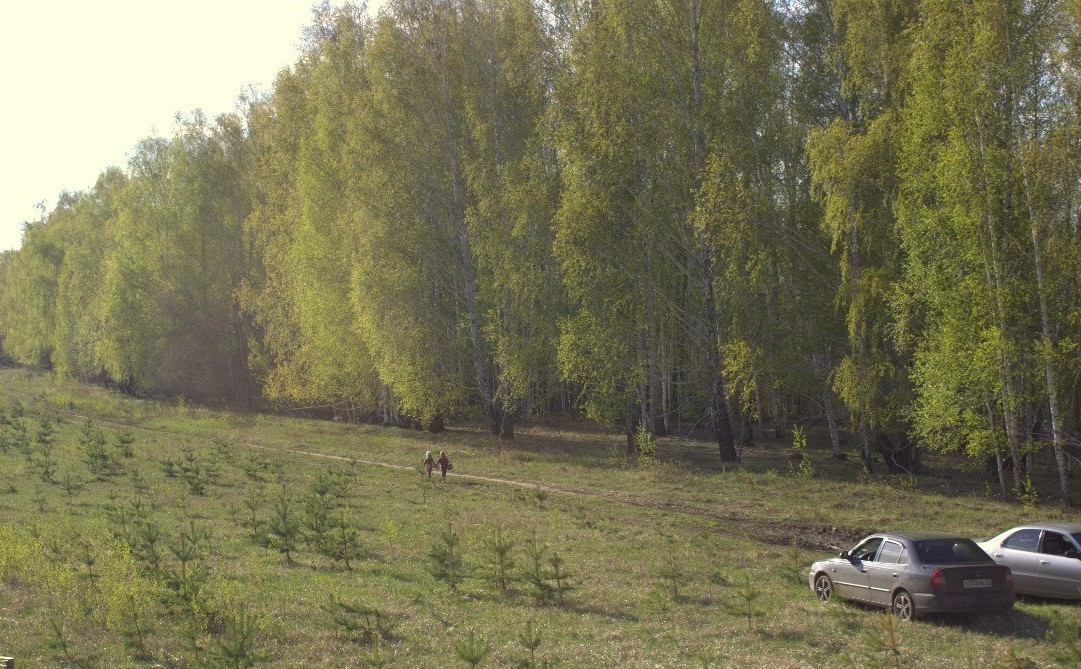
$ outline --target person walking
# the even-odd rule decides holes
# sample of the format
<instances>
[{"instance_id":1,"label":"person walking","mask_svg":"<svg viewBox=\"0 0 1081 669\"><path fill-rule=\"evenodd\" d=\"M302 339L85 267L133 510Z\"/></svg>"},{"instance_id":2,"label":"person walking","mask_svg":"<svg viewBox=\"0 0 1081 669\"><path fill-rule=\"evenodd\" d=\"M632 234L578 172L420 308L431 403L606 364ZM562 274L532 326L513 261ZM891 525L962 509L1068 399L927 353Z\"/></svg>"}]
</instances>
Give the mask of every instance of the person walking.
<instances>
[{"instance_id":1,"label":"person walking","mask_svg":"<svg viewBox=\"0 0 1081 669\"><path fill-rule=\"evenodd\" d=\"M447 472L453 468L453 466L446 454L442 449L439 454L439 457L436 462L441 472L442 480L445 481Z\"/></svg>"},{"instance_id":2,"label":"person walking","mask_svg":"<svg viewBox=\"0 0 1081 669\"><path fill-rule=\"evenodd\" d=\"M431 479L433 470L435 466L435 461L433 457L431 450L426 451L425 457L423 465L424 466L424 470L429 480Z\"/></svg>"}]
</instances>

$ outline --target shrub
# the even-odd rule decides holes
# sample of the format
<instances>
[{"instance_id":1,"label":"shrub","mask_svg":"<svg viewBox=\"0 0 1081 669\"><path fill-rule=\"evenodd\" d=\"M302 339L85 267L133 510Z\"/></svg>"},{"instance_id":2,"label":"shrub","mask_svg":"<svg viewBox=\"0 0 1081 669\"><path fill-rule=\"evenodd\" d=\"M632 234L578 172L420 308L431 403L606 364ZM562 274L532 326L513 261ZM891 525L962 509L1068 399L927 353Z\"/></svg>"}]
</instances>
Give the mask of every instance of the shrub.
<instances>
[{"instance_id":1,"label":"shrub","mask_svg":"<svg viewBox=\"0 0 1081 669\"><path fill-rule=\"evenodd\" d=\"M467 638L461 640L458 644L456 648L458 658L473 668L477 667L490 654L491 648L489 644L477 639L473 630L469 630Z\"/></svg>"},{"instance_id":2,"label":"shrub","mask_svg":"<svg viewBox=\"0 0 1081 669\"><path fill-rule=\"evenodd\" d=\"M437 579L447 584L451 591L455 591L465 578L465 567L460 550L460 536L455 530L453 525L448 525L441 532L438 539L432 546L428 554L432 561L431 566L431 573Z\"/></svg>"},{"instance_id":3,"label":"shrub","mask_svg":"<svg viewBox=\"0 0 1081 669\"><path fill-rule=\"evenodd\" d=\"M256 649L256 636L258 632L258 619L242 605L224 615L224 633L216 639L209 655L209 666L213 668L232 669L247 669L254 666L261 656Z\"/></svg>"},{"instance_id":4,"label":"shrub","mask_svg":"<svg viewBox=\"0 0 1081 669\"><path fill-rule=\"evenodd\" d=\"M368 551L364 546L350 516L345 510L341 510L337 515L328 533L322 551L325 556L333 560L342 562L346 570L351 570L351 563L366 556Z\"/></svg>"},{"instance_id":5,"label":"shrub","mask_svg":"<svg viewBox=\"0 0 1081 669\"><path fill-rule=\"evenodd\" d=\"M644 421L639 423L634 435L634 442L638 455L639 463L651 464L657 461L657 446L655 437L649 430Z\"/></svg>"},{"instance_id":6,"label":"shrub","mask_svg":"<svg viewBox=\"0 0 1081 669\"><path fill-rule=\"evenodd\" d=\"M509 573L514 567L514 561L511 553L515 544L504 535L502 526L496 528L493 534L484 540L484 546L488 552L487 559L488 573L490 581L497 587L500 592L507 592L510 579Z\"/></svg>"},{"instance_id":7,"label":"shrub","mask_svg":"<svg viewBox=\"0 0 1081 669\"><path fill-rule=\"evenodd\" d=\"M287 563L292 564L292 554L296 547L296 543L300 533L300 524L293 509L292 500L284 486L275 501L273 512L269 522L268 529L270 534L271 542L286 558Z\"/></svg>"}]
</instances>

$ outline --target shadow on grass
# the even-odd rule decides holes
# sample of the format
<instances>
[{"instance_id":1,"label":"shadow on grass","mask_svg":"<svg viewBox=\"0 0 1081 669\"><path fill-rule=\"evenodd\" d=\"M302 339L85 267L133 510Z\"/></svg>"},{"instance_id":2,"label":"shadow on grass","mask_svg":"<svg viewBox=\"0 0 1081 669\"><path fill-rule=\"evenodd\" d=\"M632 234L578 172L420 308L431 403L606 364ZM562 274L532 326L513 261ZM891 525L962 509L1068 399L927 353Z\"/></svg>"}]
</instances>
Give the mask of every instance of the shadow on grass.
<instances>
[{"instance_id":1,"label":"shadow on grass","mask_svg":"<svg viewBox=\"0 0 1081 669\"><path fill-rule=\"evenodd\" d=\"M1051 628L1049 620L1019 609L1015 608L1006 611L975 614L938 615L924 619L925 623L944 628L959 629L991 636L1021 640L1040 641L1046 639Z\"/></svg>"},{"instance_id":2,"label":"shadow on grass","mask_svg":"<svg viewBox=\"0 0 1081 669\"><path fill-rule=\"evenodd\" d=\"M1024 603L1039 606L1061 606L1070 607L1081 610L1081 600L1057 599L1059 598L1044 597L1025 594L1027 595L1017 595L1017 600Z\"/></svg>"},{"instance_id":3,"label":"shadow on grass","mask_svg":"<svg viewBox=\"0 0 1081 669\"><path fill-rule=\"evenodd\" d=\"M475 448L481 445L527 462L537 457L556 462L565 461L586 469L601 470L630 467L634 457L626 453L626 436L616 431L610 431L581 419L567 418L521 420L514 441L499 442L480 425L459 424L443 434L458 446ZM872 473L866 472L858 453L847 446L842 458L835 458L826 429L820 425L808 426L806 456L814 466L814 479L820 482L847 483L859 482L880 484L949 496L969 497L974 494L992 496L988 473L981 462L961 456L928 451L922 454L923 472L915 477L888 473L885 463L878 457L872 462ZM772 472L785 477L794 474L791 435L770 430L756 432L753 445L738 447L740 462L726 463L720 460L716 442L712 435L702 430L687 430L657 439L659 460L679 470L693 473L714 474L738 470L761 474ZM1049 484L1052 471L1041 468L1033 473L1034 482Z\"/></svg>"},{"instance_id":4,"label":"shadow on grass","mask_svg":"<svg viewBox=\"0 0 1081 669\"><path fill-rule=\"evenodd\" d=\"M632 613L620 610L615 610L574 602L569 602L562 605L555 603L551 603L547 605L550 608L567 610L577 614L586 614L606 618L615 621L620 621L630 623L637 623L641 621L640 617Z\"/></svg>"},{"instance_id":5,"label":"shadow on grass","mask_svg":"<svg viewBox=\"0 0 1081 669\"><path fill-rule=\"evenodd\" d=\"M1015 607L1005 611L992 611L976 613L947 613L925 614L919 617L916 622L907 624L927 625L938 628L960 630L996 637L1035 641L1044 640L1051 628L1049 620ZM850 623L856 623L856 619L850 619L849 614L865 611L869 614L881 614L883 609L851 600L837 601L845 610L840 611L839 617ZM855 629L853 624L846 626Z\"/></svg>"}]
</instances>

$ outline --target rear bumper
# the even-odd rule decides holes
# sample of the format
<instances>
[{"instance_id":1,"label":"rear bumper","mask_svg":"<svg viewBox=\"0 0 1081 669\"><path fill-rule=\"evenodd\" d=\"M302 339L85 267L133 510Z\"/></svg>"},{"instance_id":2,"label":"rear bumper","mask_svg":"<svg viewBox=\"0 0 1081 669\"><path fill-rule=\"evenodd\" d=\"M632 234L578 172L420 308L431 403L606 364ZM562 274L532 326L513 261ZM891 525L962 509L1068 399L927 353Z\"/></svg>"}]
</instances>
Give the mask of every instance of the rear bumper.
<instances>
[{"instance_id":1,"label":"rear bumper","mask_svg":"<svg viewBox=\"0 0 1081 669\"><path fill-rule=\"evenodd\" d=\"M925 613L973 612L1003 610L1012 607L1015 595L1011 592L960 594L913 594L918 612Z\"/></svg>"}]
</instances>

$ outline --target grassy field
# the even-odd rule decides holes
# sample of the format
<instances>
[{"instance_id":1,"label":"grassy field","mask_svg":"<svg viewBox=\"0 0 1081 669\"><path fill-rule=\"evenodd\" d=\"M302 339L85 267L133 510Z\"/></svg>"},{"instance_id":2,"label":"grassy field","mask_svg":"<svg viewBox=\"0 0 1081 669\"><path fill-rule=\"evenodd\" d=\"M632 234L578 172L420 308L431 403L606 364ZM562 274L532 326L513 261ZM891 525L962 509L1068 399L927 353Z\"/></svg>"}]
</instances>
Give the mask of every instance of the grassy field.
<instances>
[{"instance_id":1,"label":"grassy field","mask_svg":"<svg viewBox=\"0 0 1081 669\"><path fill-rule=\"evenodd\" d=\"M96 387L60 383L23 370L0 369L0 374L0 610L0 655L16 656L19 667L679 667L983 667L1076 666L1081 605L1027 599L1005 614L930 619L902 625L873 609L837 602L821 605L807 587L805 569L813 560L845 547L864 530L930 527L984 537L1021 520L1078 517L1053 506L997 499L981 476L943 457L927 459L930 473L914 479L865 474L854 460L835 461L811 439L804 469L792 466L791 438L758 440L736 467L721 468L708 441L662 439L656 462L632 462L621 452L621 437L569 422L520 425L514 443L500 443L479 430L457 429L438 434L270 416L251 416L124 398ZM425 450L446 449L456 466L446 482L424 480L418 468Z\"/></svg>"}]
</instances>

